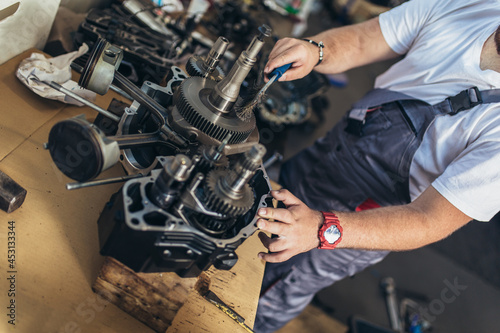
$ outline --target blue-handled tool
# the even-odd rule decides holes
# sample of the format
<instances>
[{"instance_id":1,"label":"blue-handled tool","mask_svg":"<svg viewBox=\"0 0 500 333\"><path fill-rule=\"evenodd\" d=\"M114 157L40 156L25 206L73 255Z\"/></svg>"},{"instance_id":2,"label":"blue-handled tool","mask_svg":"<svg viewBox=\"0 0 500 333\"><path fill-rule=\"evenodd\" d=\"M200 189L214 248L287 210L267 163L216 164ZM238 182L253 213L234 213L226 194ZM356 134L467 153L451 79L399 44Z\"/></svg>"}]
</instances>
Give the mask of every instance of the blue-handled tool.
<instances>
[{"instance_id":1,"label":"blue-handled tool","mask_svg":"<svg viewBox=\"0 0 500 333\"><path fill-rule=\"evenodd\" d=\"M268 82L257 92L250 102L244 103L241 107L237 107L236 110L237 113L240 117L245 118L249 116L255 107L262 99L262 97L273 82L277 81L287 70L291 67L292 63L287 64L274 69L270 74L270 78Z\"/></svg>"},{"instance_id":2,"label":"blue-handled tool","mask_svg":"<svg viewBox=\"0 0 500 333\"><path fill-rule=\"evenodd\" d=\"M263 94L273 82L278 80L291 66L292 64L290 63L285 65L284 65L274 69L271 73L270 75L270 79L269 80L259 92L259 94Z\"/></svg>"}]
</instances>

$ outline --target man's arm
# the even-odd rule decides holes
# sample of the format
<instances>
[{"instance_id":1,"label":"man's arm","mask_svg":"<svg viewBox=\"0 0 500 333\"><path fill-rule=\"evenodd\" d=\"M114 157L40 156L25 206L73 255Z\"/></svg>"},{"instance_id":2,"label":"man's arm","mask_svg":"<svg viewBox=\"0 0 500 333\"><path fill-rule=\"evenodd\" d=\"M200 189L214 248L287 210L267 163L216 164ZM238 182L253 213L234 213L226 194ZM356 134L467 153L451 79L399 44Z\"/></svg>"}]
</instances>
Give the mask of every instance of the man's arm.
<instances>
[{"instance_id":1,"label":"man's arm","mask_svg":"<svg viewBox=\"0 0 500 333\"><path fill-rule=\"evenodd\" d=\"M337 248L349 248L373 250L387 250L398 251L418 248L442 239L469 222L472 219L460 211L430 185L414 202L406 205L379 208L358 212L335 212L343 229L343 237ZM273 196L284 203L288 207L284 209L265 208L265 213L258 212L262 218L258 220L257 225L260 229L280 236L272 239L263 233L258 234L262 242L272 253L259 253L260 258L270 262L279 262L284 261L297 254L311 250L319 245L318 231L323 222L322 214L309 208L287 190L273 191ZM275 219L272 222L266 219Z\"/></svg>"},{"instance_id":2,"label":"man's arm","mask_svg":"<svg viewBox=\"0 0 500 333\"><path fill-rule=\"evenodd\" d=\"M324 46L324 58L320 65L315 67L319 59L319 51L318 47L306 41L300 39L286 38L279 40L271 51L265 72L270 73L273 69L286 64L293 63L292 67L283 76L280 81L299 79L310 73L314 69L322 73L340 73L349 69L398 56L390 47L384 39L377 17L362 23L331 29L309 38L317 43L323 40Z\"/></svg>"}]
</instances>

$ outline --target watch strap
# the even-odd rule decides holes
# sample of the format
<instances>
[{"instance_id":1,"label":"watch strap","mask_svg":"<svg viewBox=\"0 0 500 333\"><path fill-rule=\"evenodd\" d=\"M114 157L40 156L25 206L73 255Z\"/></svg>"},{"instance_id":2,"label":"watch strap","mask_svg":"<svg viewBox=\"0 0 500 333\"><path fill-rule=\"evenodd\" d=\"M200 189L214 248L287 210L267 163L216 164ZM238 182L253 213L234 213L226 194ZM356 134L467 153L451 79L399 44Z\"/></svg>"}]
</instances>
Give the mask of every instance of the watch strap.
<instances>
[{"instance_id":1,"label":"watch strap","mask_svg":"<svg viewBox=\"0 0 500 333\"><path fill-rule=\"evenodd\" d=\"M343 230L340 224L338 217L334 213L330 212L322 212L324 219L324 223L320 228L318 232L318 236L320 243L317 249L333 249L339 244L342 239ZM325 233L329 227L333 226L336 228L340 234L340 236L334 243L330 243L325 237Z\"/></svg>"}]
</instances>

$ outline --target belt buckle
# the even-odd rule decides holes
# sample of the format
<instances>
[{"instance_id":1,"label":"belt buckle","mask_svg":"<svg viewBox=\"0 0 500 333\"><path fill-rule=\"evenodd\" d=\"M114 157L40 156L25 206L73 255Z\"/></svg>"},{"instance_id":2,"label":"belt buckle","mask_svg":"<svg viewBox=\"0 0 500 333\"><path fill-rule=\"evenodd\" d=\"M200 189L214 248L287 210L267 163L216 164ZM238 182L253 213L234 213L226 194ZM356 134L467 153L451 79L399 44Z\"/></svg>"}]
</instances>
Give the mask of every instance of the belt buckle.
<instances>
[{"instance_id":1,"label":"belt buckle","mask_svg":"<svg viewBox=\"0 0 500 333\"><path fill-rule=\"evenodd\" d=\"M449 114L454 115L461 111L470 109L482 103L482 101L479 89L477 87L473 87L462 91L455 96L448 98L452 110Z\"/></svg>"}]
</instances>

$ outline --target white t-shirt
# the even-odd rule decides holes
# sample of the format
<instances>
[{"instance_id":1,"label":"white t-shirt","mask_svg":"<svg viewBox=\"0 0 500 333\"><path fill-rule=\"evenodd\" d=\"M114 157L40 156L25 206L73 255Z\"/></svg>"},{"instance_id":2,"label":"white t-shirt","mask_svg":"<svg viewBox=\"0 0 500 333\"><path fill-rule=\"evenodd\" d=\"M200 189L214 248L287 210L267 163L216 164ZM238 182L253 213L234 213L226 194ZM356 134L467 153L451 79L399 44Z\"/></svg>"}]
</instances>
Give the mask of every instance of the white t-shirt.
<instances>
[{"instance_id":1,"label":"white t-shirt","mask_svg":"<svg viewBox=\"0 0 500 333\"><path fill-rule=\"evenodd\" d=\"M380 25L385 39L392 49L405 57L376 79L375 87L398 91L433 104L473 86L477 86L480 90L500 88L500 73L490 70L482 71L479 66L480 56L484 43L495 31L500 24L500 0L412 0L380 15ZM430 184L457 208L470 217L482 221L489 221L500 209L500 104L484 104L454 116L444 115L436 117L425 133L422 143L415 155L410 168L410 195L414 201Z\"/></svg>"}]
</instances>

